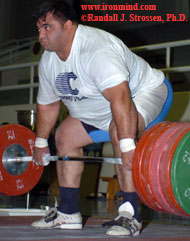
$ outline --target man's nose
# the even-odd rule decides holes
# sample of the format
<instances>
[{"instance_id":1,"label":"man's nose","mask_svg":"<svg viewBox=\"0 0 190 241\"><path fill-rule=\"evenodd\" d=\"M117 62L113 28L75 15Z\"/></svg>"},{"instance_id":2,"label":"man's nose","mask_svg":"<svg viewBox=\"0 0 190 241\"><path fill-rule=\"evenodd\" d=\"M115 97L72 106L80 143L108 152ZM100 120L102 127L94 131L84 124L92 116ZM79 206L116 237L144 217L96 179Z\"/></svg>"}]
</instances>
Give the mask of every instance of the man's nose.
<instances>
[{"instance_id":1,"label":"man's nose","mask_svg":"<svg viewBox=\"0 0 190 241\"><path fill-rule=\"evenodd\" d=\"M39 31L39 39L40 39L44 38L45 34L45 30L41 29Z\"/></svg>"}]
</instances>

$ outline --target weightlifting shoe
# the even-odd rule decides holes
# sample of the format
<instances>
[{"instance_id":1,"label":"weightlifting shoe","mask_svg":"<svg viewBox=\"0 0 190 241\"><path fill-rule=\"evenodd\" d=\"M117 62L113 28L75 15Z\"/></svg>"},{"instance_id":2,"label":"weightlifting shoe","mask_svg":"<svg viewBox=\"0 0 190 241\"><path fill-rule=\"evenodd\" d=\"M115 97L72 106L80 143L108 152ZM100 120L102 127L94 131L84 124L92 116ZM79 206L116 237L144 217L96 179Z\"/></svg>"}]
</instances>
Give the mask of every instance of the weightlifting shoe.
<instances>
[{"instance_id":1,"label":"weightlifting shoe","mask_svg":"<svg viewBox=\"0 0 190 241\"><path fill-rule=\"evenodd\" d=\"M60 212L55 208L51 208L45 215L42 219L39 220L32 223L31 226L36 228L43 229L52 229L56 228L65 229L82 229L82 218L80 213L69 214L65 214Z\"/></svg>"},{"instance_id":2,"label":"weightlifting shoe","mask_svg":"<svg viewBox=\"0 0 190 241\"><path fill-rule=\"evenodd\" d=\"M132 206L129 202L126 202L120 206L118 211L119 213L118 218L117 216L114 220L103 224L103 226L106 226L111 227L107 230L106 234L108 235L119 236L123 235L128 236L138 236L142 227L142 223L137 221L133 216L134 216L134 210Z\"/></svg>"}]
</instances>

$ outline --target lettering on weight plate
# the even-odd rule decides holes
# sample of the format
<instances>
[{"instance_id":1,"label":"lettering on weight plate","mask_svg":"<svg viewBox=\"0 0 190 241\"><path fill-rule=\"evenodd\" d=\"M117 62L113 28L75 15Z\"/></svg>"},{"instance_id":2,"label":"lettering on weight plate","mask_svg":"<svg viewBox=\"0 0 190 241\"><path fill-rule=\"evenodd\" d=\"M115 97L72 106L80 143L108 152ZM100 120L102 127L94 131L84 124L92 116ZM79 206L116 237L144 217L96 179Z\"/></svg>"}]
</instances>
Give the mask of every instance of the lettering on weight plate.
<instances>
[{"instance_id":1,"label":"lettering on weight plate","mask_svg":"<svg viewBox=\"0 0 190 241\"><path fill-rule=\"evenodd\" d=\"M30 148L30 149L33 154L34 141L33 139L28 139L28 141Z\"/></svg>"},{"instance_id":2,"label":"lettering on weight plate","mask_svg":"<svg viewBox=\"0 0 190 241\"><path fill-rule=\"evenodd\" d=\"M188 164L189 166L190 164L190 152L189 151L185 151L185 153L183 157L183 162Z\"/></svg>"},{"instance_id":3,"label":"lettering on weight plate","mask_svg":"<svg viewBox=\"0 0 190 241\"><path fill-rule=\"evenodd\" d=\"M8 130L7 132L8 140L14 140L15 138L15 134L14 130Z\"/></svg>"},{"instance_id":4,"label":"lettering on weight plate","mask_svg":"<svg viewBox=\"0 0 190 241\"><path fill-rule=\"evenodd\" d=\"M32 168L36 170L37 171L42 167L40 166L35 164L34 159L31 164L32 164Z\"/></svg>"},{"instance_id":5,"label":"lettering on weight plate","mask_svg":"<svg viewBox=\"0 0 190 241\"><path fill-rule=\"evenodd\" d=\"M3 176L0 170L0 181L3 181Z\"/></svg>"},{"instance_id":6,"label":"lettering on weight plate","mask_svg":"<svg viewBox=\"0 0 190 241\"><path fill-rule=\"evenodd\" d=\"M184 195L184 197L190 199L190 187L189 187L185 190Z\"/></svg>"},{"instance_id":7,"label":"lettering on weight plate","mask_svg":"<svg viewBox=\"0 0 190 241\"><path fill-rule=\"evenodd\" d=\"M23 189L24 187L23 180L22 179L18 179L17 178L16 183L17 190Z\"/></svg>"}]
</instances>

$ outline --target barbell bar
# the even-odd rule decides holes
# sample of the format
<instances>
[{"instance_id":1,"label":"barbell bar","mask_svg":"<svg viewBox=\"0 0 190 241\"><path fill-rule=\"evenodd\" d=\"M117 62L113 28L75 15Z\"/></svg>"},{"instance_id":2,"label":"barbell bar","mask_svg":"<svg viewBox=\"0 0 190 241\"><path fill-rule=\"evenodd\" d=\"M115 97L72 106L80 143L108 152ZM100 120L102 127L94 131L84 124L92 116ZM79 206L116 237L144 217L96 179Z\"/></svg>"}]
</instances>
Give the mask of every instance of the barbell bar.
<instances>
[{"instance_id":1,"label":"barbell bar","mask_svg":"<svg viewBox=\"0 0 190 241\"><path fill-rule=\"evenodd\" d=\"M120 158L102 157L84 156L55 156L47 155L44 157L44 161L76 161L93 162L103 163L118 164L122 164L122 159ZM33 161L33 157L31 156L25 156L19 157L20 156L12 158L7 158L7 162L29 162Z\"/></svg>"}]
</instances>

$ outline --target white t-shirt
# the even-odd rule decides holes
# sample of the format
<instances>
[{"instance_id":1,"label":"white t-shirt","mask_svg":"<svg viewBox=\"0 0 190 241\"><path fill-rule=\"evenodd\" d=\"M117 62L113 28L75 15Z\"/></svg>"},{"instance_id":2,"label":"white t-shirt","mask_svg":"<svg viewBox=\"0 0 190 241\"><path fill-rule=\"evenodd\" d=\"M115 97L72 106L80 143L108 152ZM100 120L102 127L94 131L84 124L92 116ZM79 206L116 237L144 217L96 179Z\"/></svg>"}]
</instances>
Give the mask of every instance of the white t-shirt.
<instances>
[{"instance_id":1,"label":"white t-shirt","mask_svg":"<svg viewBox=\"0 0 190 241\"><path fill-rule=\"evenodd\" d=\"M112 119L112 115L109 102L103 97L102 92L104 89L115 86L124 81L128 81L132 97L152 89L156 87L162 83L164 79L164 74L160 71L152 68L141 58L130 51L121 40L111 34L99 29L87 26L79 25L74 38L70 54L66 61L63 61L53 52L44 51L39 66L39 74L40 82L37 100L38 103L44 105L52 103L61 99L67 107L71 116L96 127L103 130L108 131L109 125Z\"/></svg>"}]
</instances>

